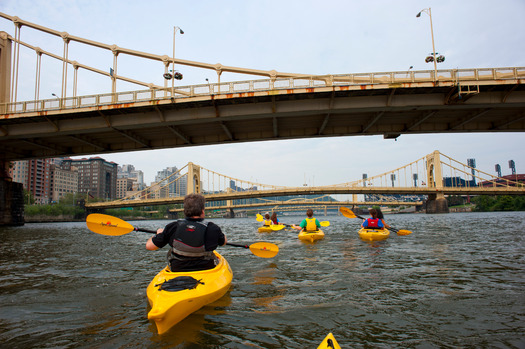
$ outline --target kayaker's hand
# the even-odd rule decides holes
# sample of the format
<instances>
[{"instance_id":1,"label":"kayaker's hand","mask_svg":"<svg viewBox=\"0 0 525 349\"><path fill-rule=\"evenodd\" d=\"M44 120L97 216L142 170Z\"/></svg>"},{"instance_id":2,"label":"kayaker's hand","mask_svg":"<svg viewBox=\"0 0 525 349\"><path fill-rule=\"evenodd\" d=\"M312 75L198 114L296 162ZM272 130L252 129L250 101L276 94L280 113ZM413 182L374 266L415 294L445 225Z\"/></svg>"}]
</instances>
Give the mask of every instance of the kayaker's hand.
<instances>
[{"instance_id":1,"label":"kayaker's hand","mask_svg":"<svg viewBox=\"0 0 525 349\"><path fill-rule=\"evenodd\" d=\"M163 232L163 228L160 228L158 229L156 234L162 233Z\"/></svg>"}]
</instances>

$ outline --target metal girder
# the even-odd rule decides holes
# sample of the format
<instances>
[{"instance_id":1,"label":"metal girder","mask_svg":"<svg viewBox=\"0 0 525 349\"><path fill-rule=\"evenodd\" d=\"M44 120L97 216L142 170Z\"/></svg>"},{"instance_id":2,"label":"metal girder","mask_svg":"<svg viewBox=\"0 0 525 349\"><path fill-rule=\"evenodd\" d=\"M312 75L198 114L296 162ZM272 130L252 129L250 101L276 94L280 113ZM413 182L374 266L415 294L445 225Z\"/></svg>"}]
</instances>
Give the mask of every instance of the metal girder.
<instances>
[{"instance_id":1,"label":"metal girder","mask_svg":"<svg viewBox=\"0 0 525 349\"><path fill-rule=\"evenodd\" d=\"M501 123L498 125L493 127L492 130L498 130L503 129L503 127L507 126L514 123L521 121L525 119L525 112L521 113L520 113L518 117L512 119L505 122Z\"/></svg>"},{"instance_id":2,"label":"metal girder","mask_svg":"<svg viewBox=\"0 0 525 349\"><path fill-rule=\"evenodd\" d=\"M474 114L467 117L450 127L449 129L452 130L456 129L464 125L481 116L489 112L491 110L490 109L475 113Z\"/></svg>"},{"instance_id":3,"label":"metal girder","mask_svg":"<svg viewBox=\"0 0 525 349\"><path fill-rule=\"evenodd\" d=\"M187 144L192 144L191 140L181 131L175 127L173 126L167 126L168 129Z\"/></svg>"},{"instance_id":4,"label":"metal girder","mask_svg":"<svg viewBox=\"0 0 525 349\"><path fill-rule=\"evenodd\" d=\"M405 131L408 131L412 129L421 124L429 118L436 114L436 111L431 111L411 124L411 125L405 128Z\"/></svg>"},{"instance_id":5,"label":"metal girder","mask_svg":"<svg viewBox=\"0 0 525 349\"><path fill-rule=\"evenodd\" d=\"M137 135L133 132L125 130L119 130L115 128L111 128L114 130L129 139L143 146L148 148L152 148L150 142Z\"/></svg>"},{"instance_id":6,"label":"metal girder","mask_svg":"<svg viewBox=\"0 0 525 349\"><path fill-rule=\"evenodd\" d=\"M273 135L276 139L279 135L278 128L278 122L276 117L274 117L272 118L273 124Z\"/></svg>"},{"instance_id":7,"label":"metal girder","mask_svg":"<svg viewBox=\"0 0 525 349\"><path fill-rule=\"evenodd\" d=\"M231 132L228 128L224 122L219 122L220 125L230 140L232 141L234 140L233 136Z\"/></svg>"},{"instance_id":8,"label":"metal girder","mask_svg":"<svg viewBox=\"0 0 525 349\"><path fill-rule=\"evenodd\" d=\"M383 116L385 112L384 111L380 111L382 112L377 113L375 117L370 120L366 126L364 126L361 132L362 133L366 133L366 131L370 128Z\"/></svg>"},{"instance_id":9,"label":"metal girder","mask_svg":"<svg viewBox=\"0 0 525 349\"><path fill-rule=\"evenodd\" d=\"M99 150L111 150L108 146L94 140L89 137L82 135L70 135L71 138L79 141L86 144L94 147L98 149Z\"/></svg>"},{"instance_id":10,"label":"metal girder","mask_svg":"<svg viewBox=\"0 0 525 349\"><path fill-rule=\"evenodd\" d=\"M51 150L58 153L59 154L67 154L69 149L55 145L43 143L41 140L31 139L24 139L22 141L28 144L34 145L45 149Z\"/></svg>"},{"instance_id":11,"label":"metal girder","mask_svg":"<svg viewBox=\"0 0 525 349\"><path fill-rule=\"evenodd\" d=\"M335 92L333 91L331 94L330 100L329 103L328 112L325 116L320 128L319 127L318 135L321 135L325 129L327 125L330 118L330 115L333 108L334 100L335 96Z\"/></svg>"},{"instance_id":12,"label":"metal girder","mask_svg":"<svg viewBox=\"0 0 525 349\"><path fill-rule=\"evenodd\" d=\"M163 123L165 121L165 117L163 112L161 111L156 105L155 110L159 116L160 119Z\"/></svg>"},{"instance_id":13,"label":"metal girder","mask_svg":"<svg viewBox=\"0 0 525 349\"><path fill-rule=\"evenodd\" d=\"M510 90L506 92L502 99L502 103L506 103L506 102L508 98L511 94L513 91L517 89L519 85L517 84L515 84L512 88L508 89Z\"/></svg>"},{"instance_id":14,"label":"metal girder","mask_svg":"<svg viewBox=\"0 0 525 349\"><path fill-rule=\"evenodd\" d=\"M44 116L44 119L50 123L54 127L56 132L60 131L59 130L59 128L57 124L58 123L56 123L51 120L46 116Z\"/></svg>"}]
</instances>

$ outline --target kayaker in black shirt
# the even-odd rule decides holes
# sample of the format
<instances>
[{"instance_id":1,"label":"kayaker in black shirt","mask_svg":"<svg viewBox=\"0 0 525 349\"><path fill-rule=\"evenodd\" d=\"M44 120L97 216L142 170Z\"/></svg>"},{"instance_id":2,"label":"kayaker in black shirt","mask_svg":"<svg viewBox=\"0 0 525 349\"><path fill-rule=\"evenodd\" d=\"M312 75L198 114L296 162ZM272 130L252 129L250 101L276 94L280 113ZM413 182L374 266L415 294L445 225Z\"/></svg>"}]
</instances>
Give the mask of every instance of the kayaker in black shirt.
<instances>
[{"instance_id":1,"label":"kayaker in black shirt","mask_svg":"<svg viewBox=\"0 0 525 349\"><path fill-rule=\"evenodd\" d=\"M148 240L146 244L146 249L151 250L156 250L163 247L168 244L171 246L168 256L168 260L171 271L189 271L202 270L214 268L218 261L213 251L219 246L225 245L227 241L225 236L217 225L211 222L204 221L205 213L205 198L199 194L188 194L184 199L184 213L186 218L170 223L163 229L158 229L157 234Z\"/></svg>"}]
</instances>

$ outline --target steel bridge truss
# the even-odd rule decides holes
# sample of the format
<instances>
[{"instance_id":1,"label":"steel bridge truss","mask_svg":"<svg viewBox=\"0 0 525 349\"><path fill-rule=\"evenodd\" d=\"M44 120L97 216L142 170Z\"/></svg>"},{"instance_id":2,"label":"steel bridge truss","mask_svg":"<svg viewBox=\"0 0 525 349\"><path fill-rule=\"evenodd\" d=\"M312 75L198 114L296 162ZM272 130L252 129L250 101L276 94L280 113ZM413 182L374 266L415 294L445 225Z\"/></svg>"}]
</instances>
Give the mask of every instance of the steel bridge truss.
<instances>
[{"instance_id":1,"label":"steel bridge truss","mask_svg":"<svg viewBox=\"0 0 525 349\"><path fill-rule=\"evenodd\" d=\"M240 179L221 174L192 163L188 164L159 183L115 201L108 202L88 203L85 207L94 208L130 207L173 204L181 204L186 194L196 192L205 195L210 207L269 207L277 205L291 204L340 205L339 201L334 201L329 197L313 200L313 196L331 194L354 194L353 204L357 202L356 194L374 194L380 196L381 200L372 201L368 203L387 205L414 205L423 200L415 200L411 203L402 201L399 196L416 195L423 199L428 195L440 194L445 195L525 195L525 186L520 182L498 177L482 171L435 151L417 160L398 168L378 175L344 183L324 186L289 187L264 184ZM186 192L178 191L170 192L170 188L178 188L187 188Z\"/></svg>"}]
</instances>

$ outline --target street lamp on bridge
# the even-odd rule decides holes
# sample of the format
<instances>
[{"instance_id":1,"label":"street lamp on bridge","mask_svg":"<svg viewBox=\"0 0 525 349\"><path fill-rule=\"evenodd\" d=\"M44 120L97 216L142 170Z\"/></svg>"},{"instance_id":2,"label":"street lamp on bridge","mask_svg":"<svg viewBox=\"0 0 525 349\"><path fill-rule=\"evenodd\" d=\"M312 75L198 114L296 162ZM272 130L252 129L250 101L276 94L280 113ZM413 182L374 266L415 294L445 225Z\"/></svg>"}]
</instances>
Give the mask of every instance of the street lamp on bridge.
<instances>
[{"instance_id":1,"label":"street lamp on bridge","mask_svg":"<svg viewBox=\"0 0 525 349\"><path fill-rule=\"evenodd\" d=\"M422 12L428 13L430 20L431 34L433 51L432 56L428 55L425 60L428 64L428 62L433 62L434 64L434 80L437 80L437 63L442 63L445 59L444 55L435 56L439 53L436 53L434 41L433 26L432 22L431 7L423 9L415 16L418 18L420 17Z\"/></svg>"},{"instance_id":2,"label":"street lamp on bridge","mask_svg":"<svg viewBox=\"0 0 525 349\"><path fill-rule=\"evenodd\" d=\"M59 107L60 109L61 107L61 99L54 93L52 93L52 97L53 96L57 99Z\"/></svg>"},{"instance_id":3,"label":"street lamp on bridge","mask_svg":"<svg viewBox=\"0 0 525 349\"><path fill-rule=\"evenodd\" d=\"M173 41L173 47L172 66L172 87L171 96L173 99L174 93L174 80L177 79L179 80L182 79L182 76L179 72L177 77L174 67L175 63L175 41L177 30L180 34L184 34L184 32L180 27L176 26L174 26Z\"/></svg>"}]
</instances>

